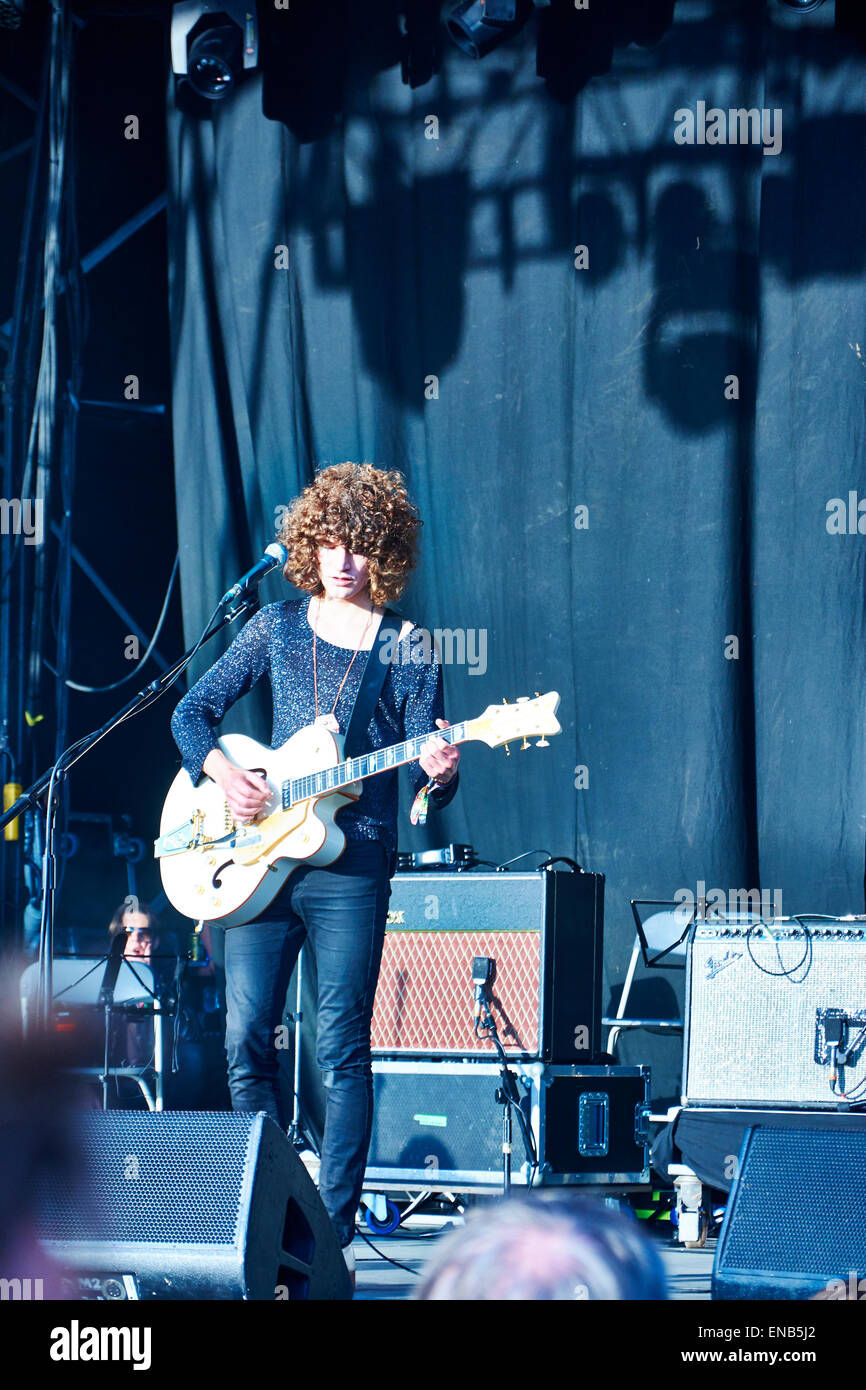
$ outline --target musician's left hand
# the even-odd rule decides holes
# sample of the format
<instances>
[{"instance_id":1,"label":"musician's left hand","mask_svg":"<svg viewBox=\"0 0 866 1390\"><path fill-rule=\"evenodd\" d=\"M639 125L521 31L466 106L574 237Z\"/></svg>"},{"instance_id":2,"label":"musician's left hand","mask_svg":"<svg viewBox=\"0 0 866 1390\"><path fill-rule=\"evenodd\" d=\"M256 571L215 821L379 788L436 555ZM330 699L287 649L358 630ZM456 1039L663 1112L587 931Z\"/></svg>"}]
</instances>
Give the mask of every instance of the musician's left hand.
<instances>
[{"instance_id":1,"label":"musician's left hand","mask_svg":"<svg viewBox=\"0 0 866 1390\"><path fill-rule=\"evenodd\" d=\"M422 748L419 760L421 767L431 780L436 779L440 785L445 785L451 781L457 770L460 756L459 748L441 739L431 735ZM436 722L438 728L445 729L450 727L449 722L439 718Z\"/></svg>"}]
</instances>

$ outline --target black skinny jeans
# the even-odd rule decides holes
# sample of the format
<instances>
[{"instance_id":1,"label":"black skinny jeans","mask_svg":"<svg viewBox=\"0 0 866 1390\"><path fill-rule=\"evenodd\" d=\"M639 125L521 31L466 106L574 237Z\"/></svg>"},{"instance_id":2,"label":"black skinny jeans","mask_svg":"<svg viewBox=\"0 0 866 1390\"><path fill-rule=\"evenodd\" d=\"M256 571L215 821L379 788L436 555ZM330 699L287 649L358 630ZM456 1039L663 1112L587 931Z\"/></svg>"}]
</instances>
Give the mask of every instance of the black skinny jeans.
<instances>
[{"instance_id":1,"label":"black skinny jeans","mask_svg":"<svg viewBox=\"0 0 866 1390\"><path fill-rule=\"evenodd\" d=\"M275 1030L281 1025L289 980L305 936L315 954L318 977L317 1061L325 1085L326 1109L319 1191L343 1247L351 1243L371 1136L373 1094L370 1043L370 1025L383 944L390 889L386 852L379 843L348 843L341 858L327 869L304 867L295 871L272 904L252 923L225 931L228 1076L234 1111L265 1111L285 1130L287 1121L280 1108Z\"/></svg>"}]
</instances>

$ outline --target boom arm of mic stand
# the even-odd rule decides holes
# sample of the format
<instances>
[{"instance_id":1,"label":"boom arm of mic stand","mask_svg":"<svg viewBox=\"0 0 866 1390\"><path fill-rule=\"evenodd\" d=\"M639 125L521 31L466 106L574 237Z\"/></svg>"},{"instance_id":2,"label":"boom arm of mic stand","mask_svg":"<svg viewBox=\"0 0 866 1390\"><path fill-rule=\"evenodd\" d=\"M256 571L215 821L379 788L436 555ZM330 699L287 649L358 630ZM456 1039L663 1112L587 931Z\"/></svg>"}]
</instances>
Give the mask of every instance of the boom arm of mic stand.
<instances>
[{"instance_id":1,"label":"boom arm of mic stand","mask_svg":"<svg viewBox=\"0 0 866 1390\"><path fill-rule=\"evenodd\" d=\"M33 809L52 786L58 786L71 768L97 743L129 718L142 711L169 689L201 647L220 631L252 608L251 595L246 595L235 609L213 616L200 640L168 669L135 696L98 729L64 750L54 765L31 785L0 817L0 829L28 809ZM54 826L55 814L47 814L43 862L43 902L39 952L39 1000L38 1017L43 1028L50 1027L53 992L53 958Z\"/></svg>"},{"instance_id":2,"label":"boom arm of mic stand","mask_svg":"<svg viewBox=\"0 0 866 1390\"><path fill-rule=\"evenodd\" d=\"M252 606L249 596L236 609L223 614L209 627L204 636L167 670L137 694L102 726L71 746L76 755L67 761L64 754L23 792L9 808L0 814L0 830L28 810L36 807L48 789L56 768L62 776L85 755L94 744L139 710L145 702L161 696L182 672L185 666L205 643Z\"/></svg>"}]
</instances>

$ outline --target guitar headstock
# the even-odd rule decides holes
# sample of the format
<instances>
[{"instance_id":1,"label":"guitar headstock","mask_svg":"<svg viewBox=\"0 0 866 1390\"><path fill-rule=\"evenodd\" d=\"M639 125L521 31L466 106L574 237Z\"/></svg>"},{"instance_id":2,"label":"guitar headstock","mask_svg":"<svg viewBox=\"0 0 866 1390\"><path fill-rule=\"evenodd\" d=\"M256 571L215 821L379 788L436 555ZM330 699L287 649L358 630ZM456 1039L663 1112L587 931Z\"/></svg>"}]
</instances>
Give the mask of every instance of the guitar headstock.
<instances>
[{"instance_id":1,"label":"guitar headstock","mask_svg":"<svg viewBox=\"0 0 866 1390\"><path fill-rule=\"evenodd\" d=\"M534 697L520 697L515 702L489 706L478 718L466 721L467 738L485 742L492 748L516 739L526 739L538 735L542 739L561 732L561 727L555 715L561 699L557 691Z\"/></svg>"}]
</instances>

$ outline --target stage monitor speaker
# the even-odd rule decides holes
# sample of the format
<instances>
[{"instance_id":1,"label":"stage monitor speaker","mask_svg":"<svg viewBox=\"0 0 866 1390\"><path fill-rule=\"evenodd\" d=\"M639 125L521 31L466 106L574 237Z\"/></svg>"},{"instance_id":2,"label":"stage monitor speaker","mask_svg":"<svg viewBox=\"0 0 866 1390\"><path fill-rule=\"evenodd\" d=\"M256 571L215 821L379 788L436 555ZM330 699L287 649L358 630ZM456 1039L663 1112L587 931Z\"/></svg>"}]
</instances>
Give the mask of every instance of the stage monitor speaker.
<instances>
[{"instance_id":1,"label":"stage monitor speaker","mask_svg":"<svg viewBox=\"0 0 866 1390\"><path fill-rule=\"evenodd\" d=\"M348 1272L334 1230L315 1187L284 1133L264 1113L95 1111L81 1114L78 1138L83 1160L82 1182L54 1179L41 1189L37 1233L48 1254L67 1270L72 1297L99 1298L233 1300L350 1299L352 1295Z\"/></svg>"},{"instance_id":2,"label":"stage monitor speaker","mask_svg":"<svg viewBox=\"0 0 866 1390\"><path fill-rule=\"evenodd\" d=\"M397 874L393 879L387 929L372 1022L373 1055L454 1057L496 1055L492 1040L474 1036L472 968L475 956L495 961L491 1011L507 1054L566 1064L593 1060L600 1048L604 877L599 875L556 871L484 873L471 872Z\"/></svg>"},{"instance_id":3,"label":"stage monitor speaker","mask_svg":"<svg viewBox=\"0 0 866 1390\"><path fill-rule=\"evenodd\" d=\"M687 1105L833 1109L863 1094L866 1074L866 968L866 925L862 919L813 919L806 924L782 919L773 924L697 924L688 951L682 1102ZM832 1088L828 1027L834 1023L841 1032L842 1046L849 1047L835 1093Z\"/></svg>"},{"instance_id":4,"label":"stage monitor speaker","mask_svg":"<svg viewBox=\"0 0 866 1390\"><path fill-rule=\"evenodd\" d=\"M762 1122L746 1131L716 1251L712 1279L713 1299L806 1299L820 1292L827 1298L851 1296L848 1290L852 1273L857 1284L866 1270L866 1187L862 1181L866 1165L866 1114L860 1130L775 1128Z\"/></svg>"}]
</instances>

